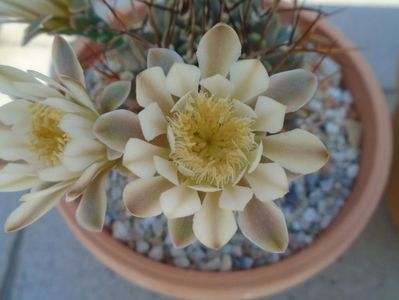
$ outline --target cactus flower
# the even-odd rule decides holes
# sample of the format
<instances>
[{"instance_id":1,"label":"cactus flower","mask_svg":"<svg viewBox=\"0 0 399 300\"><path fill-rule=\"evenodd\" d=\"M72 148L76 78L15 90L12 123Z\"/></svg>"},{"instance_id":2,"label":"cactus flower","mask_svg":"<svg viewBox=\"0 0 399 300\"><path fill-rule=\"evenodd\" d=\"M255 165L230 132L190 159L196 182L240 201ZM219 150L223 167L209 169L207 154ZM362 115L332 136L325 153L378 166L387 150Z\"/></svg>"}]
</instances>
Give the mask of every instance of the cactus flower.
<instances>
[{"instance_id":1,"label":"cactus flower","mask_svg":"<svg viewBox=\"0 0 399 300\"><path fill-rule=\"evenodd\" d=\"M176 52L166 49L151 49L148 55L148 68L136 77L136 93L138 102L144 109L137 114L144 139L132 138L127 142L123 158L123 165L140 178L127 184L122 198L128 210L134 215L140 217L150 217L164 213L169 222L169 231L176 247L182 247L197 239L206 246L217 249L227 243L237 230L237 223L244 235L259 247L272 252L283 252L288 245L288 233L283 214L273 201L288 193L288 182L286 170L299 174L308 174L321 168L328 160L328 152L320 140L315 136L301 129L282 132L285 113L297 110L311 99L317 89L317 80L313 74L299 69L277 74L269 78L267 71L258 59L238 60L241 54L241 45L235 30L224 24L217 24L202 37L197 50L198 66L186 64ZM104 143L114 143L118 136L102 138ZM109 119L119 120L117 114Z\"/></svg>"},{"instance_id":2,"label":"cactus flower","mask_svg":"<svg viewBox=\"0 0 399 300\"><path fill-rule=\"evenodd\" d=\"M25 72L8 66L0 66L0 90L15 100L0 108L0 158L8 162L0 171L0 191L5 192L32 189L20 199L22 203L6 220L6 231L18 230L34 222L54 206L65 196L67 200L81 199L76 214L78 222L87 229L98 231L102 229L106 205L106 198L104 182L108 171L118 164L125 145L117 145L109 148L96 138L92 129L101 114L105 120L108 112L118 107L126 98L130 89L130 82L120 81L114 82L107 86L93 102L86 91L83 72L75 54L69 44L60 37L56 37L53 46L53 56L55 72L58 81L54 80L34 71ZM130 135L134 131L122 126L121 132L128 130L126 140L131 137L140 137L140 135ZM123 110L115 110L116 115L124 114Z\"/></svg>"}]
</instances>

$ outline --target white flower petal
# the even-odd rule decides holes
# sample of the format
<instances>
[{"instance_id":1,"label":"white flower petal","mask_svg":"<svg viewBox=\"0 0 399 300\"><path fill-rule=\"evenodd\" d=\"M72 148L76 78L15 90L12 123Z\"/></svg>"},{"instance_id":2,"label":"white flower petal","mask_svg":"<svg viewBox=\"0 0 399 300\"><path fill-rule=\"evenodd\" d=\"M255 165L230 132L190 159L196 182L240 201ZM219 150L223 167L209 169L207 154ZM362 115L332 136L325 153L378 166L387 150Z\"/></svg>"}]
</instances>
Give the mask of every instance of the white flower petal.
<instances>
[{"instance_id":1,"label":"white flower petal","mask_svg":"<svg viewBox=\"0 0 399 300\"><path fill-rule=\"evenodd\" d=\"M251 189L247 187L235 185L236 186L225 187L222 192L219 201L219 207L223 209L237 211L242 211L250 200L252 199L253 193Z\"/></svg>"},{"instance_id":2,"label":"white flower petal","mask_svg":"<svg viewBox=\"0 0 399 300\"><path fill-rule=\"evenodd\" d=\"M167 132L167 122L165 117L163 113L158 104L154 102L145 107L142 111L139 112L138 116L143 133L144 137L147 141L151 141L156 137Z\"/></svg>"},{"instance_id":3,"label":"white flower petal","mask_svg":"<svg viewBox=\"0 0 399 300\"><path fill-rule=\"evenodd\" d=\"M157 102L164 114L168 114L174 104L173 100L170 94L167 89L166 84L166 78L161 67L153 67L143 71L137 75L136 80L136 93L137 101L141 107L145 107L154 102Z\"/></svg>"},{"instance_id":4,"label":"white flower petal","mask_svg":"<svg viewBox=\"0 0 399 300\"><path fill-rule=\"evenodd\" d=\"M110 149L112 148L107 147L106 152L107 159L111 161L114 160L115 160L122 157L123 153L116 150Z\"/></svg>"},{"instance_id":5,"label":"white flower petal","mask_svg":"<svg viewBox=\"0 0 399 300\"><path fill-rule=\"evenodd\" d=\"M179 185L178 175L176 167L174 166L172 162L168 160L158 156L154 156L154 164L157 172L162 176L171 182L176 185Z\"/></svg>"},{"instance_id":6,"label":"white flower petal","mask_svg":"<svg viewBox=\"0 0 399 300\"><path fill-rule=\"evenodd\" d=\"M276 133L282 130L284 122L284 119L286 111L286 106L270 98L264 96L260 96L256 102L255 111L258 117L254 126L254 130L272 133Z\"/></svg>"},{"instance_id":7,"label":"white flower petal","mask_svg":"<svg viewBox=\"0 0 399 300\"><path fill-rule=\"evenodd\" d=\"M248 173L252 173L258 166L261 160L263 152L263 144L264 143L260 142L256 149L250 152L249 155L248 159L250 163L249 165L248 172Z\"/></svg>"},{"instance_id":8,"label":"white flower petal","mask_svg":"<svg viewBox=\"0 0 399 300\"><path fill-rule=\"evenodd\" d=\"M31 224L40 218L60 201L64 195L68 186L68 183L61 183L49 187L49 188L38 191L33 193L25 194L20 200L24 202L18 206L10 215L6 220L5 229L6 232L13 232L21 229Z\"/></svg>"},{"instance_id":9,"label":"white flower petal","mask_svg":"<svg viewBox=\"0 0 399 300\"><path fill-rule=\"evenodd\" d=\"M39 178L38 178L35 170L32 166L25 164L13 163L9 163L0 169L0 192L9 192L23 190L31 188L40 182Z\"/></svg>"},{"instance_id":10,"label":"white flower petal","mask_svg":"<svg viewBox=\"0 0 399 300\"><path fill-rule=\"evenodd\" d=\"M37 83L17 82L13 82L14 87L19 91L28 95L30 95L34 97L42 98L42 99L50 97L62 97L62 94L55 89L49 87L41 83Z\"/></svg>"},{"instance_id":11,"label":"white flower petal","mask_svg":"<svg viewBox=\"0 0 399 300\"><path fill-rule=\"evenodd\" d=\"M62 162L69 170L78 172L83 170L87 167L93 163L98 161L105 160L106 156L106 147L100 143L95 140L87 139L73 139L65 146L62 157Z\"/></svg>"},{"instance_id":12,"label":"white flower petal","mask_svg":"<svg viewBox=\"0 0 399 300\"><path fill-rule=\"evenodd\" d=\"M201 207L201 201L197 192L193 190L182 185L178 186L175 186L161 194L160 201L162 210L168 219L179 218L189 216L193 214L198 211Z\"/></svg>"},{"instance_id":13,"label":"white flower petal","mask_svg":"<svg viewBox=\"0 0 399 300\"><path fill-rule=\"evenodd\" d=\"M93 132L97 139L112 149L120 152L124 152L127 143L130 138L143 138L142 130L140 124L138 116L134 113L127 110L116 110L104 114L99 117L94 124L93 128Z\"/></svg>"},{"instance_id":14,"label":"white flower petal","mask_svg":"<svg viewBox=\"0 0 399 300\"><path fill-rule=\"evenodd\" d=\"M150 217L159 215L163 212L160 203L160 197L163 192L169 189L173 186L169 181L160 176L150 177L152 178L142 179L143 178L136 179L128 184L126 186L123 192L123 201L126 207L131 214L137 217Z\"/></svg>"},{"instance_id":15,"label":"white flower petal","mask_svg":"<svg viewBox=\"0 0 399 300\"><path fill-rule=\"evenodd\" d=\"M15 124L29 114L30 110L31 102L29 102L21 99L19 100L15 100L5 104L0 107L0 122L6 125L13 125Z\"/></svg>"},{"instance_id":16,"label":"white flower petal","mask_svg":"<svg viewBox=\"0 0 399 300\"><path fill-rule=\"evenodd\" d=\"M61 165L55 165L57 166L48 167L38 171L38 175L41 180L49 182L55 182L62 181L78 177L80 173L76 172L73 172L67 169L65 166Z\"/></svg>"},{"instance_id":17,"label":"white flower petal","mask_svg":"<svg viewBox=\"0 0 399 300\"><path fill-rule=\"evenodd\" d=\"M175 248L183 248L194 242L196 238L193 232L193 216L186 217L173 219L168 219L168 231L173 243Z\"/></svg>"},{"instance_id":18,"label":"white flower petal","mask_svg":"<svg viewBox=\"0 0 399 300\"><path fill-rule=\"evenodd\" d=\"M87 92L81 84L73 79L69 77L65 76L60 76L60 80L65 87L67 88L68 92L73 99L78 103L91 110L95 113L98 114L97 109L96 109L94 104Z\"/></svg>"},{"instance_id":19,"label":"white flower petal","mask_svg":"<svg viewBox=\"0 0 399 300\"><path fill-rule=\"evenodd\" d=\"M235 115L239 117L243 117L256 119L257 118L257 114L255 112L251 107L244 103L238 100L234 99L233 102L233 106L235 109Z\"/></svg>"},{"instance_id":20,"label":"white flower petal","mask_svg":"<svg viewBox=\"0 0 399 300\"><path fill-rule=\"evenodd\" d=\"M250 185L256 197L262 201L271 201L280 198L286 194L289 190L288 184L288 180L283 168L275 163L263 163L258 165L258 167L255 171L250 174L246 174L246 178Z\"/></svg>"},{"instance_id":21,"label":"white flower petal","mask_svg":"<svg viewBox=\"0 0 399 300\"><path fill-rule=\"evenodd\" d=\"M13 161L22 160L31 161L37 159L36 155L31 152L27 144L24 139L24 136L15 132L8 130L0 130L0 159L8 161Z\"/></svg>"},{"instance_id":22,"label":"white flower petal","mask_svg":"<svg viewBox=\"0 0 399 300\"><path fill-rule=\"evenodd\" d=\"M306 104L313 97L317 90L318 83L317 82L317 77L311 72L301 69L297 69L275 74L270 79L270 87L265 93L265 95L287 106L287 113L296 111Z\"/></svg>"},{"instance_id":23,"label":"white flower petal","mask_svg":"<svg viewBox=\"0 0 399 300\"><path fill-rule=\"evenodd\" d=\"M247 205L244 211L239 213L238 224L241 231L249 240L259 247L266 251L276 253L284 253L287 247L289 239L288 232L283 213L275 203L271 202L262 202L254 198Z\"/></svg>"},{"instance_id":24,"label":"white flower petal","mask_svg":"<svg viewBox=\"0 0 399 300\"><path fill-rule=\"evenodd\" d=\"M188 187L194 190L202 192L216 192L221 190L222 189L211 185L201 184L197 184L199 185L188 185ZM190 174L190 170L184 170L183 168L179 168L179 171L183 170L184 171L189 171L185 173L187 174ZM182 173L184 174L183 171ZM194 174L193 172L192 174Z\"/></svg>"},{"instance_id":25,"label":"white flower petal","mask_svg":"<svg viewBox=\"0 0 399 300\"><path fill-rule=\"evenodd\" d=\"M171 112L181 111L181 110L185 108L186 102L194 96L192 92L189 92L180 98L178 100L174 105L171 110Z\"/></svg>"},{"instance_id":26,"label":"white flower petal","mask_svg":"<svg viewBox=\"0 0 399 300\"><path fill-rule=\"evenodd\" d=\"M237 226L233 211L222 209L219 206L220 191L215 193L207 193L202 204L201 210L194 215L193 224L193 230L195 235L200 242L206 246L213 249L218 249L225 245L230 240L237 230Z\"/></svg>"},{"instance_id":27,"label":"white flower petal","mask_svg":"<svg viewBox=\"0 0 399 300\"><path fill-rule=\"evenodd\" d=\"M199 43L196 53L200 70L201 70L201 78L206 78L216 74L226 76L232 64L237 61L241 54L241 46L239 38L236 32L229 26L225 24L219 23L213 27L203 35Z\"/></svg>"},{"instance_id":28,"label":"white flower petal","mask_svg":"<svg viewBox=\"0 0 399 300\"><path fill-rule=\"evenodd\" d=\"M66 99L67 98L55 98L51 97L42 101L41 104L43 104L60 109L64 112L69 113L77 113L83 115L95 116L92 113L92 112L85 107Z\"/></svg>"},{"instance_id":29,"label":"white flower petal","mask_svg":"<svg viewBox=\"0 0 399 300\"><path fill-rule=\"evenodd\" d=\"M233 94L233 97L240 100L244 102L263 93L269 86L269 77L267 72L261 61L257 59L245 59L237 62L231 67L230 72L230 78L231 82L235 85L235 90Z\"/></svg>"},{"instance_id":30,"label":"white flower petal","mask_svg":"<svg viewBox=\"0 0 399 300\"><path fill-rule=\"evenodd\" d=\"M170 93L178 97L182 97L189 92L194 92L195 94L198 90L198 86L200 78L200 70L196 66L183 63L174 63L171 68L167 75L166 80L166 85Z\"/></svg>"},{"instance_id":31,"label":"white flower petal","mask_svg":"<svg viewBox=\"0 0 399 300\"><path fill-rule=\"evenodd\" d=\"M121 80L119 81L115 81L107 85L101 92L98 96L96 100L97 100L101 108L102 112L109 112L114 110L121 106L127 98L130 92L131 88L131 81L125 81Z\"/></svg>"},{"instance_id":32,"label":"white flower petal","mask_svg":"<svg viewBox=\"0 0 399 300\"><path fill-rule=\"evenodd\" d=\"M200 81L200 85L207 90L213 95L217 97L224 98L230 97L233 92L234 88L234 84L229 81L228 79L223 76L219 74L215 74L215 75L205 78Z\"/></svg>"},{"instance_id":33,"label":"white flower petal","mask_svg":"<svg viewBox=\"0 0 399 300\"><path fill-rule=\"evenodd\" d=\"M75 216L78 224L87 230L95 232L102 232L105 217L107 196L106 194L105 185L107 177L108 172L104 172L99 174L98 174L96 178L89 184L83 194L77 209L76 208Z\"/></svg>"},{"instance_id":34,"label":"white flower petal","mask_svg":"<svg viewBox=\"0 0 399 300\"><path fill-rule=\"evenodd\" d=\"M62 118L58 126L59 128L67 134L69 138L84 138L93 139L94 137L92 132L93 122L76 114L65 114Z\"/></svg>"},{"instance_id":35,"label":"white flower petal","mask_svg":"<svg viewBox=\"0 0 399 300\"><path fill-rule=\"evenodd\" d=\"M151 177L155 174L156 170L153 158L155 156L167 157L168 153L167 149L156 146L139 139L133 138L128 141L125 149L123 159L123 165L136 175L142 178L147 178Z\"/></svg>"},{"instance_id":36,"label":"white flower petal","mask_svg":"<svg viewBox=\"0 0 399 300\"><path fill-rule=\"evenodd\" d=\"M85 80L83 70L73 49L62 37L56 36L53 43L52 54L54 65L55 71L57 75L65 75L72 78L78 82L85 88Z\"/></svg>"},{"instance_id":37,"label":"white flower petal","mask_svg":"<svg viewBox=\"0 0 399 300\"><path fill-rule=\"evenodd\" d=\"M172 129L168 124L167 129L167 139L172 153L175 152L175 137Z\"/></svg>"},{"instance_id":38,"label":"white flower petal","mask_svg":"<svg viewBox=\"0 0 399 300\"><path fill-rule=\"evenodd\" d=\"M328 160L329 156L328 151L320 140L314 135L302 129L293 130L263 138L264 156L276 162L290 171L295 173L306 174L314 172L321 168Z\"/></svg>"}]
</instances>

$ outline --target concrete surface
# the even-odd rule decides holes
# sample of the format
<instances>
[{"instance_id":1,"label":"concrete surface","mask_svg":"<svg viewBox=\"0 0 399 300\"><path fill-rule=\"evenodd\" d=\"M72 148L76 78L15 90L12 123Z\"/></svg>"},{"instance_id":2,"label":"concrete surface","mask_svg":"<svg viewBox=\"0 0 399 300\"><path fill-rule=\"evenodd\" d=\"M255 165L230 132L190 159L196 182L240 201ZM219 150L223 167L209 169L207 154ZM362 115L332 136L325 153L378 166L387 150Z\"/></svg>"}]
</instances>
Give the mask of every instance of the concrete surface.
<instances>
[{"instance_id":1,"label":"concrete surface","mask_svg":"<svg viewBox=\"0 0 399 300\"><path fill-rule=\"evenodd\" d=\"M0 232L0 300L62 300L77 299L94 300L123 299L146 300L171 299L153 293L132 285L119 277L96 260L71 234L56 211L52 211L38 222L24 231L11 235ZM269 300L331 300L336 299L347 300L392 300L399 299L399 230L395 229L381 205L366 229L348 251L333 264L314 278L294 288L269 298ZM396 93L395 82L399 43L397 36L397 30L399 23L399 8L355 8L351 7L330 19L338 26L360 47L374 69L392 106ZM50 38L42 37L26 48L20 49L17 45L21 28L11 26L2 31L0 37L0 64L10 64L23 68L47 70ZM20 193L2 193L0 197L0 226L2 227L7 216L16 206ZM2 97L0 103L8 100Z\"/></svg>"}]
</instances>

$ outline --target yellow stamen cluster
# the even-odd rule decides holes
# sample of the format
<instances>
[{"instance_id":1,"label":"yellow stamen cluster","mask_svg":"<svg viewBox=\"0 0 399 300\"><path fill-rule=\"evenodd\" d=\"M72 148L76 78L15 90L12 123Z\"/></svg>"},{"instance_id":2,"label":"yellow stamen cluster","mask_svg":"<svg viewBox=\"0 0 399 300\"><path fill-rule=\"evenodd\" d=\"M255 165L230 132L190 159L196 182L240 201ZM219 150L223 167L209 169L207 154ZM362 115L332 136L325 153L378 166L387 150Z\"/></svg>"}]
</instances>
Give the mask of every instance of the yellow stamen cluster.
<instances>
[{"instance_id":1,"label":"yellow stamen cluster","mask_svg":"<svg viewBox=\"0 0 399 300\"><path fill-rule=\"evenodd\" d=\"M47 166L53 166L59 163L60 159L59 157L63 150L69 139L65 132L61 130L58 126L64 114L64 112L56 108L41 104L32 104L31 108L32 118L32 131L29 142L31 150L36 154L40 161L44 162Z\"/></svg>"},{"instance_id":2,"label":"yellow stamen cluster","mask_svg":"<svg viewBox=\"0 0 399 300\"><path fill-rule=\"evenodd\" d=\"M219 187L233 183L242 172L248 165L248 153L256 146L254 138L254 134L251 129L254 120L248 117L244 117L240 116L234 107L231 99L217 98L205 93L201 92L198 96L192 97L185 102L185 107L170 118L169 122L175 137L175 151L171 153L170 157L178 167L183 168L193 175L187 177L187 181L196 184L204 184Z\"/></svg>"}]
</instances>

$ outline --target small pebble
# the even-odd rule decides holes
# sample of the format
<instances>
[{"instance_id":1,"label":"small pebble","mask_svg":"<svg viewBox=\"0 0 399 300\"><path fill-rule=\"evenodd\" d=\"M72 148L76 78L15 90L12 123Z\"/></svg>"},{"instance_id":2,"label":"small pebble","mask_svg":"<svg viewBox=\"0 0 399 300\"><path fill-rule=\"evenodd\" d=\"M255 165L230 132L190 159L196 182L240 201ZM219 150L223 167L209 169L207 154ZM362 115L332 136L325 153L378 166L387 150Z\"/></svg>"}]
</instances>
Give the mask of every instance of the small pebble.
<instances>
[{"instance_id":1,"label":"small pebble","mask_svg":"<svg viewBox=\"0 0 399 300\"><path fill-rule=\"evenodd\" d=\"M151 258L157 261L161 261L163 259L164 255L163 246L161 245L157 246L156 246L151 249L148 255Z\"/></svg>"},{"instance_id":2,"label":"small pebble","mask_svg":"<svg viewBox=\"0 0 399 300\"><path fill-rule=\"evenodd\" d=\"M227 272L225 271L230 271L232 268L232 259L230 255L224 254L222 257L221 262L220 271Z\"/></svg>"},{"instance_id":3,"label":"small pebble","mask_svg":"<svg viewBox=\"0 0 399 300\"><path fill-rule=\"evenodd\" d=\"M125 224L119 221L115 221L112 225L112 234L114 238L124 241L127 241L129 238L129 233L128 229Z\"/></svg>"},{"instance_id":4,"label":"small pebble","mask_svg":"<svg viewBox=\"0 0 399 300\"><path fill-rule=\"evenodd\" d=\"M178 257L173 260L173 261L176 266L183 268L188 268L190 265L190 261L186 258L188 257Z\"/></svg>"},{"instance_id":5,"label":"small pebble","mask_svg":"<svg viewBox=\"0 0 399 300\"><path fill-rule=\"evenodd\" d=\"M313 222L317 220L318 216L318 215L316 211L313 207L308 207L310 208L306 208L306 210L304 212L303 217L306 222Z\"/></svg>"},{"instance_id":6,"label":"small pebble","mask_svg":"<svg viewBox=\"0 0 399 300\"><path fill-rule=\"evenodd\" d=\"M147 252L149 250L150 246L148 242L144 240L139 240L136 245L136 250L137 252L142 254Z\"/></svg>"}]
</instances>

